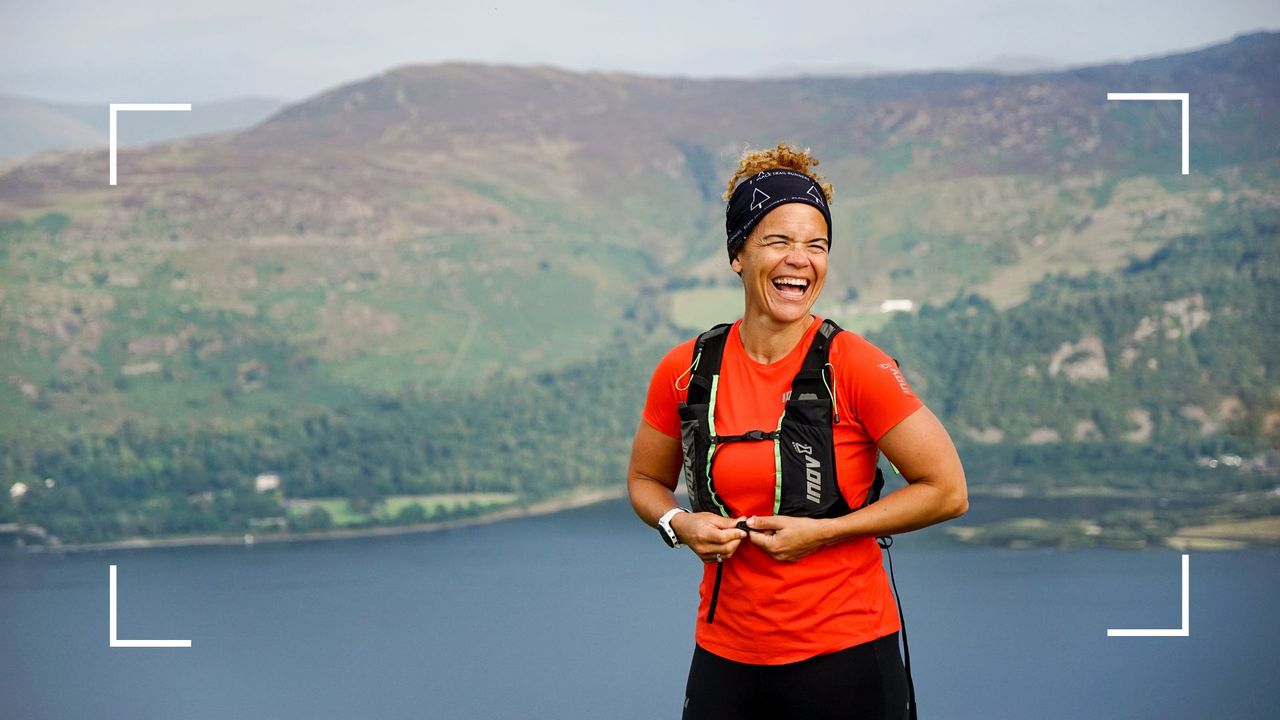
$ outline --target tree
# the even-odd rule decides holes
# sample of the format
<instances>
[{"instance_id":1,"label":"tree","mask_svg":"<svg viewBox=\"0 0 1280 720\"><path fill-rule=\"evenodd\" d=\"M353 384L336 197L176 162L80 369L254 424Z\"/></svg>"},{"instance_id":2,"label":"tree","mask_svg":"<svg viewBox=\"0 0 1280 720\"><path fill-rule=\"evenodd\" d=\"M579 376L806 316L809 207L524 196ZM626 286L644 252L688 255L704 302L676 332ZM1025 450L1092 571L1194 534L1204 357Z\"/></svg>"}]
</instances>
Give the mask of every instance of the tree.
<instances>
[{"instance_id":1,"label":"tree","mask_svg":"<svg viewBox=\"0 0 1280 720\"><path fill-rule=\"evenodd\" d=\"M290 517L288 521L289 530L293 532L306 532L328 530L333 526L332 516L323 507L314 506L304 515Z\"/></svg>"},{"instance_id":2,"label":"tree","mask_svg":"<svg viewBox=\"0 0 1280 720\"><path fill-rule=\"evenodd\" d=\"M428 519L428 515L423 506L418 503L411 503L400 509L394 519L395 524L400 525L408 525L425 523Z\"/></svg>"}]
</instances>

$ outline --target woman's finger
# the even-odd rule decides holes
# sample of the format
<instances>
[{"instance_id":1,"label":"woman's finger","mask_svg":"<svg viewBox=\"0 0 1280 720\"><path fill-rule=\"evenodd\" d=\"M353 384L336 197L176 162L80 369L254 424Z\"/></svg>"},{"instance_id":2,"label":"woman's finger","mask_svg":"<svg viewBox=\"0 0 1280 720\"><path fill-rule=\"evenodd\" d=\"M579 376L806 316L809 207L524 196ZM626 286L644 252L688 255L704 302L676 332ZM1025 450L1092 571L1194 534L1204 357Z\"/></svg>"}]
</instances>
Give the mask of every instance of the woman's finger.
<instances>
[{"instance_id":1,"label":"woman's finger","mask_svg":"<svg viewBox=\"0 0 1280 720\"><path fill-rule=\"evenodd\" d=\"M772 554L778 542L776 537L773 533L757 532L750 533L750 540L757 546L761 548L767 553Z\"/></svg>"},{"instance_id":2,"label":"woman's finger","mask_svg":"<svg viewBox=\"0 0 1280 720\"><path fill-rule=\"evenodd\" d=\"M720 555L722 558L726 559L735 553L741 541L739 538L726 543L710 544L704 547L700 555L705 558L715 559L716 555Z\"/></svg>"},{"instance_id":3,"label":"woman's finger","mask_svg":"<svg viewBox=\"0 0 1280 720\"><path fill-rule=\"evenodd\" d=\"M695 542L701 545L724 545L730 542L740 541L746 534L745 532L736 528L722 529L709 525L699 529Z\"/></svg>"},{"instance_id":4,"label":"woman's finger","mask_svg":"<svg viewBox=\"0 0 1280 720\"><path fill-rule=\"evenodd\" d=\"M717 536L720 542L736 542L745 537L748 533L734 526L721 529Z\"/></svg>"}]
</instances>

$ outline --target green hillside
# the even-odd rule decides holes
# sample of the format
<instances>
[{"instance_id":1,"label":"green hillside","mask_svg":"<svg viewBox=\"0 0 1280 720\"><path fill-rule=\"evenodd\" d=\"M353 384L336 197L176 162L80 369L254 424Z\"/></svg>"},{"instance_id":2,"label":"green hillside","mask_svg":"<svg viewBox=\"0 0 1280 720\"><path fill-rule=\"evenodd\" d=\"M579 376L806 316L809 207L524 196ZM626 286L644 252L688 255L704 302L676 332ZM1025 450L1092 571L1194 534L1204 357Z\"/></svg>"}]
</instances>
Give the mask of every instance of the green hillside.
<instances>
[{"instance_id":1,"label":"green hillside","mask_svg":"<svg viewBox=\"0 0 1280 720\"><path fill-rule=\"evenodd\" d=\"M856 79L696 80L459 64L394 68L291 105L249 130L121 151L119 186L107 186L105 151L35 157L0 170L0 488L23 482L27 496L0 500L0 521L27 520L53 528L66 541L308 524L295 513L336 509L331 500L361 498L340 523L386 522L420 494L536 500L574 487L617 484L649 364L667 343L739 311L740 292L724 258L722 184L743 148L784 140L813 147L836 191L831 272L819 310L874 338L902 358L914 383L954 430L978 490L1043 494L1103 486L1141 492L1263 492L1276 474L1271 454L1280 420L1275 380L1275 198L1280 196L1280 97L1274 92L1280 33L1257 33L1205 51L1126 64L1022 76L944 73ZM1192 175L1178 175L1179 119L1172 103L1107 103L1106 92L1134 88L1191 93ZM275 471L283 477L283 496L257 493L252 478ZM911 300L919 311L893 317L878 310L887 299ZM463 513L466 506L442 501L425 506Z\"/></svg>"},{"instance_id":2,"label":"green hillside","mask_svg":"<svg viewBox=\"0 0 1280 720\"><path fill-rule=\"evenodd\" d=\"M621 481L649 374L663 349L659 345L623 343L598 359L558 373L489 382L470 389L402 390L393 394L361 394L320 409L276 409L251 420L142 424L127 420L111 433L19 430L0 438L0 476L20 481L29 489L17 502L0 496L0 522L37 523L65 543L203 533L322 529L338 519L328 510L317 519L304 499L347 499L356 514L343 524L360 526L393 523L402 496L447 497L461 493L482 497L505 492L522 504L586 488L616 487ZM480 506L456 503L415 520L458 518L478 511ZM259 493L254 479L261 474L278 474L282 487Z\"/></svg>"},{"instance_id":3,"label":"green hillside","mask_svg":"<svg viewBox=\"0 0 1280 720\"><path fill-rule=\"evenodd\" d=\"M1036 285L1029 301L1001 313L980 296L960 297L941 307L926 306L915 318L898 318L869 338L899 356L914 385L948 423L976 460L992 452L983 446L1017 447L1017 452L974 473L973 484L1025 483L1041 489L1080 484L1084 473L1107 487L1160 489L1142 466L1147 461L1155 472L1182 462L1187 478L1180 488L1217 493L1245 487L1270 488L1277 475L1273 464L1266 473L1204 473L1190 461L1217 448L1259 454L1280 444L1280 215L1271 213L1229 230L1174 239L1152 256L1111 275L1054 276ZM1159 449L1156 453L1136 450L1145 446Z\"/></svg>"},{"instance_id":4,"label":"green hillside","mask_svg":"<svg viewBox=\"0 0 1280 720\"><path fill-rule=\"evenodd\" d=\"M1084 545L1102 543L1136 547L1165 540L1215 547L1240 540L1276 542L1275 525L1243 532L1250 519L1280 515L1280 217L1272 211L1230 229L1172 240L1151 256L1110 275L1054 276L1036 285L1028 302L1001 312L979 296L959 297L940 307L927 306L914 318L898 318L870 338L902 359L907 376L949 426L964 461L971 491L981 497L1067 497L1085 495L1120 499L1107 511L1051 518L1018 518L954 529L963 540L1004 545ZM1134 509L1124 498L1160 498L1160 504Z\"/></svg>"},{"instance_id":5,"label":"green hillside","mask_svg":"<svg viewBox=\"0 0 1280 720\"><path fill-rule=\"evenodd\" d=\"M1276 367L1280 306L1280 216L1271 213L1226 232L1173 239L1152 256L1114 275L1056 276L1037 285L1030 301L1004 311L973 295L896 319L868 337L901 359L910 381L950 428L959 445L975 496L1079 494L1175 497L1185 501L1164 514L1118 511L1105 517L970 528L968 538L993 542L1148 542L1198 522L1274 514L1280 434L1280 388ZM304 498L346 498L361 510L346 523L394 522L380 507L410 494L511 493L523 503L580 488L618 486L651 367L676 336L660 330L648 341L638 318L597 359L562 371L489 381L466 389L436 388L332 397L326 406L278 408L245 420L150 424L128 421L112 432L23 430L8 433L0 447L0 472L31 487L20 503L0 501L0 522L35 522L67 542L215 531L246 532L278 520L296 529L326 527L333 518L295 517L289 502ZM263 472L282 475L281 492L255 492L252 479ZM444 518L477 509L457 507L436 513Z\"/></svg>"}]
</instances>

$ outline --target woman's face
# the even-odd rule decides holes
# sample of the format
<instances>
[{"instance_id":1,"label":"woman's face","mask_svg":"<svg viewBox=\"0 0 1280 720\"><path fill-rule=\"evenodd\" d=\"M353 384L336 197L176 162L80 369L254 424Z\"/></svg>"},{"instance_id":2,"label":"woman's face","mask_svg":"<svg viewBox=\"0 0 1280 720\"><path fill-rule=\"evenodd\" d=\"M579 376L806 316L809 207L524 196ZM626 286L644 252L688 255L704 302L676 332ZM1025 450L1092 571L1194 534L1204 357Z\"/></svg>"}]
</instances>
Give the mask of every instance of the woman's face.
<instances>
[{"instance_id":1,"label":"woman's face","mask_svg":"<svg viewBox=\"0 0 1280 720\"><path fill-rule=\"evenodd\" d=\"M826 222L821 212L809 205L801 203L787 203L769 212L754 228L731 267L741 276L744 286L747 314L762 313L780 324L787 324L807 317L823 286L827 270L829 242Z\"/></svg>"}]
</instances>

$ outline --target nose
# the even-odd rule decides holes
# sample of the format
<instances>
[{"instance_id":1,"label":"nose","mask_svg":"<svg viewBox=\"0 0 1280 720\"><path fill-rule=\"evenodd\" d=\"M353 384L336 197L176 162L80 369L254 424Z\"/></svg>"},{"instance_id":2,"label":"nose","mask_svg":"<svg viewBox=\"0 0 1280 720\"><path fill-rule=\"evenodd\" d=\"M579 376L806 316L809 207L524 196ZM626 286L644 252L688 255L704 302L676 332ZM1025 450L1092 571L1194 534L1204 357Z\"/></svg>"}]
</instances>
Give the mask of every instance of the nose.
<instances>
[{"instance_id":1,"label":"nose","mask_svg":"<svg viewBox=\"0 0 1280 720\"><path fill-rule=\"evenodd\" d=\"M809 262L807 249L801 245L796 243L792 243L788 245L788 252L786 258L786 263L796 266L806 266Z\"/></svg>"}]
</instances>

